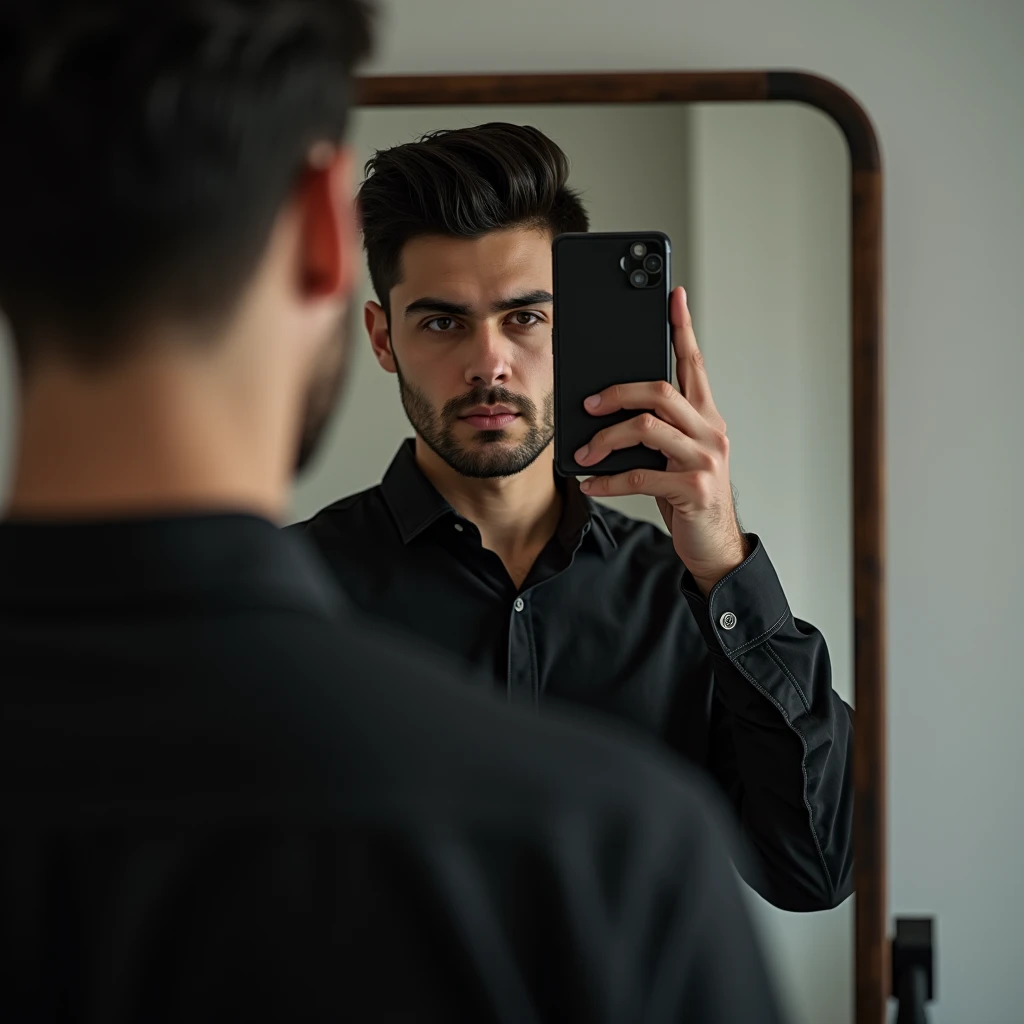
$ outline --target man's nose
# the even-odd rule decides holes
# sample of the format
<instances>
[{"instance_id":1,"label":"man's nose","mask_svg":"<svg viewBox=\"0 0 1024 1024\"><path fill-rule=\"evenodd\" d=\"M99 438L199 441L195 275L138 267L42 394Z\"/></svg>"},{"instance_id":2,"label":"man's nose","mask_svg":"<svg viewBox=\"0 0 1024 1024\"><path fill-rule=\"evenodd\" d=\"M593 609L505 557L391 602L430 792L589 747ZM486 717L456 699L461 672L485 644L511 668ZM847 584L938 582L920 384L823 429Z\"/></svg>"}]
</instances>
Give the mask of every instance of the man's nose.
<instances>
[{"instance_id":1,"label":"man's nose","mask_svg":"<svg viewBox=\"0 0 1024 1024\"><path fill-rule=\"evenodd\" d=\"M466 367L465 376L466 382L472 386L493 386L506 383L510 375L508 339L503 336L499 326L486 323L479 326L471 343L471 355Z\"/></svg>"}]
</instances>

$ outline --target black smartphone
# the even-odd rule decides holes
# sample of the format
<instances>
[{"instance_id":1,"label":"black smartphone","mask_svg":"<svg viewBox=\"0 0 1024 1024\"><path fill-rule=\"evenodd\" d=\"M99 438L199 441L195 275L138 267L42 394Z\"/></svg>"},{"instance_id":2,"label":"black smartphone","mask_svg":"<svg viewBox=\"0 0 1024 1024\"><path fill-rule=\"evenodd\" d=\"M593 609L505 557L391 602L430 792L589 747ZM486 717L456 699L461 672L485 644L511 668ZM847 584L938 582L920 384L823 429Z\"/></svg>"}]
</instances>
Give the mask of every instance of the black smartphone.
<instances>
[{"instance_id":1,"label":"black smartphone","mask_svg":"<svg viewBox=\"0 0 1024 1024\"><path fill-rule=\"evenodd\" d=\"M644 410L622 410L607 416L592 416L584 407L584 399L614 384L671 380L671 329L669 317L669 298L671 287L671 249L668 235L653 230L628 233L565 233L553 240L553 318L555 469L564 476L610 475L638 468L665 469L665 456L641 445L615 451L599 464L585 468L576 463L574 453L604 427L640 415Z\"/></svg>"}]
</instances>

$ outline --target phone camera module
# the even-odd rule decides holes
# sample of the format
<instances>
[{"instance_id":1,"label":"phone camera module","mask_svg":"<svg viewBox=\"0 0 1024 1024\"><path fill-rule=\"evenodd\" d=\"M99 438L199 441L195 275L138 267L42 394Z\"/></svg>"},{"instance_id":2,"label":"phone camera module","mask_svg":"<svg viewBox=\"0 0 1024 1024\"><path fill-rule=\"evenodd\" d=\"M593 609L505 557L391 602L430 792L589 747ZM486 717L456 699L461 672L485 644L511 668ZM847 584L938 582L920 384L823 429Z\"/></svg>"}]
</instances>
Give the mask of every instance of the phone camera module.
<instances>
[{"instance_id":1,"label":"phone camera module","mask_svg":"<svg viewBox=\"0 0 1024 1024\"><path fill-rule=\"evenodd\" d=\"M645 288L648 282L648 275L643 269L637 269L632 271L629 278L632 286L636 288Z\"/></svg>"},{"instance_id":2,"label":"phone camera module","mask_svg":"<svg viewBox=\"0 0 1024 1024\"><path fill-rule=\"evenodd\" d=\"M647 246L642 242L637 242L631 243L630 250L631 255L637 260L642 260L647 253Z\"/></svg>"},{"instance_id":3,"label":"phone camera module","mask_svg":"<svg viewBox=\"0 0 1024 1024\"><path fill-rule=\"evenodd\" d=\"M655 274L661 271L663 265L663 261L661 256L652 253L646 256L643 262L643 269L649 274Z\"/></svg>"}]
</instances>

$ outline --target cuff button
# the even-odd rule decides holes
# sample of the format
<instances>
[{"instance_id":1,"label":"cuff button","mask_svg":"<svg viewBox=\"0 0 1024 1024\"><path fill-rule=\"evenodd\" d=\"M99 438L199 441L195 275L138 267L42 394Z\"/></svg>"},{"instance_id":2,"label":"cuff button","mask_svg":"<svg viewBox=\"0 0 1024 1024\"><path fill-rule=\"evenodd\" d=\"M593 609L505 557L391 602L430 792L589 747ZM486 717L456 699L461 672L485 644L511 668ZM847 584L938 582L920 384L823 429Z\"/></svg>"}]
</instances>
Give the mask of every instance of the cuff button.
<instances>
[{"instance_id":1,"label":"cuff button","mask_svg":"<svg viewBox=\"0 0 1024 1024\"><path fill-rule=\"evenodd\" d=\"M737 617L733 612L729 611L723 613L719 621L721 627L726 630L732 630L737 624Z\"/></svg>"}]
</instances>

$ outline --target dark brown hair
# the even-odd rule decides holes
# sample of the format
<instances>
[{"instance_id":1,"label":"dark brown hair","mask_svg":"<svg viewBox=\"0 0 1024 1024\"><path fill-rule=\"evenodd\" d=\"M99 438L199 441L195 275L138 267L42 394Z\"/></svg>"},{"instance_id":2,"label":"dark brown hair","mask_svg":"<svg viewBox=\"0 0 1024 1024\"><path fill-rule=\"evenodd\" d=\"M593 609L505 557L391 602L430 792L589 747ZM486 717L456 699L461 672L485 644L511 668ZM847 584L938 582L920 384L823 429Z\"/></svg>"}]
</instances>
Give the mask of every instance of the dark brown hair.
<instances>
[{"instance_id":1,"label":"dark brown hair","mask_svg":"<svg viewBox=\"0 0 1024 1024\"><path fill-rule=\"evenodd\" d=\"M371 10L365 0L76 0L0 0L0 114L4 150L0 175L0 304L9 316L22 369L32 360L40 334L59 334L67 354L84 363L102 363L116 357L135 323L152 315L216 318L230 311L264 249L273 222L303 170L310 147L317 141L341 142L347 126L353 67L370 49Z\"/></svg>"},{"instance_id":2,"label":"dark brown hair","mask_svg":"<svg viewBox=\"0 0 1024 1024\"><path fill-rule=\"evenodd\" d=\"M558 145L534 127L494 122L473 127L432 132L413 142L379 151L366 163L364 180L358 197L369 270L374 289L385 311L389 311L389 292L400 279L402 248L413 238L431 234L474 239L492 231L521 226L547 227L553 234L588 230L588 217L577 192L568 187L569 161Z\"/></svg>"}]
</instances>

